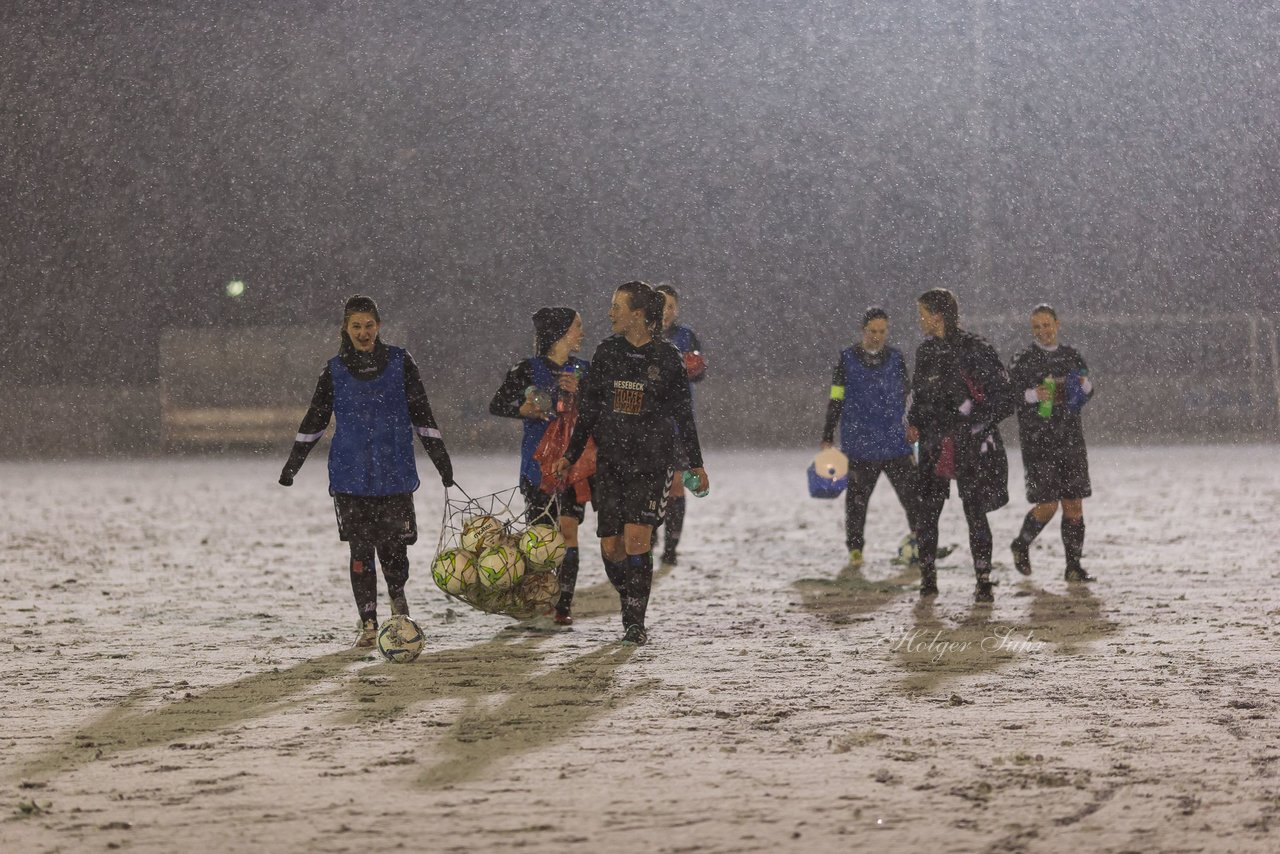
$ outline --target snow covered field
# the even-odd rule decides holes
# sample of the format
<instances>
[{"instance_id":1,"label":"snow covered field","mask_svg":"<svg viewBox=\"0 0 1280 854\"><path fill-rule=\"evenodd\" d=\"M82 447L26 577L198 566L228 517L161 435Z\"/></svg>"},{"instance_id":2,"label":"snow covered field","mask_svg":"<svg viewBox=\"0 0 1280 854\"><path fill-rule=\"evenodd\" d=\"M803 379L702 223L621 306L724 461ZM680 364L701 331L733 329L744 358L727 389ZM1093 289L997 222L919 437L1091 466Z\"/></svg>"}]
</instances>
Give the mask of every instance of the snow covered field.
<instances>
[{"instance_id":1,"label":"snow covered field","mask_svg":"<svg viewBox=\"0 0 1280 854\"><path fill-rule=\"evenodd\" d=\"M1256 447L1095 448L1085 566L1100 579L1085 591L1066 587L1056 519L1039 539L1029 582L1012 572L1006 548L1025 511L1016 451L1011 455L1013 505L993 515L999 584L995 606L975 607L959 502L948 503L941 541L962 545L938 574L942 594L932 608L916 605L913 580L888 562L906 524L885 481L870 508L868 564L861 576L843 571L842 502L814 502L803 491L808 451L710 454L713 495L691 502L680 566L659 578L650 609L651 645L620 648L616 601L593 551L584 560L575 628L559 633L468 610L438 593L428 575L442 494L431 475L417 497L421 532L408 595L430 646L415 664L396 667L350 649L356 617L319 456L288 491L274 484L283 457L0 464L0 546L5 650L0 667L0 850L7 851L634 851L1275 851L1280 830L1280 682L1280 450ZM459 479L472 495L512 485L514 456L455 459Z\"/></svg>"}]
</instances>

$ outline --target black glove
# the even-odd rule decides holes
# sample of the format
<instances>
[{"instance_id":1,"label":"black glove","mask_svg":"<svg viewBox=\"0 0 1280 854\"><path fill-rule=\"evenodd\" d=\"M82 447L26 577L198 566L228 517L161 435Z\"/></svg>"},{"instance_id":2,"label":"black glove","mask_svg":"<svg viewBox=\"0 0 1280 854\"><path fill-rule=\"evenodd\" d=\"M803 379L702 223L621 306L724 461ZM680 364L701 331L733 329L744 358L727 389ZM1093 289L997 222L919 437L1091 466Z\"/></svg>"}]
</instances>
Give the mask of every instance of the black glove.
<instances>
[{"instance_id":1,"label":"black glove","mask_svg":"<svg viewBox=\"0 0 1280 854\"><path fill-rule=\"evenodd\" d=\"M294 475L286 469L281 472L278 482L281 486L289 487L293 485L294 479Z\"/></svg>"}]
</instances>

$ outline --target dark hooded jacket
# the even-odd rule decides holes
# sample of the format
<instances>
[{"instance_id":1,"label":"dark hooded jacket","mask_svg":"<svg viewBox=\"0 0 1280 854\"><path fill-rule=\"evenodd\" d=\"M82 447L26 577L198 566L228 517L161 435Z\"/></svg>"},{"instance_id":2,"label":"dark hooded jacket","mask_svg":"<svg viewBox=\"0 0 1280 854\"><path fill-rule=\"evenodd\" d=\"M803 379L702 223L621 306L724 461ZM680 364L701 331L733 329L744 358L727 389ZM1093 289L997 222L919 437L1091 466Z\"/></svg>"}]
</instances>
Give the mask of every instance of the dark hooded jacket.
<instances>
[{"instance_id":1,"label":"dark hooded jacket","mask_svg":"<svg viewBox=\"0 0 1280 854\"><path fill-rule=\"evenodd\" d=\"M944 462L948 443L954 451L954 474L962 499L983 512L991 512L1009 502L1007 455L998 423L1013 413L1015 402L1009 376L994 348L978 335L960 330L945 338L929 338L917 348L908 423L919 431L921 475L945 476L939 464Z\"/></svg>"}]
</instances>

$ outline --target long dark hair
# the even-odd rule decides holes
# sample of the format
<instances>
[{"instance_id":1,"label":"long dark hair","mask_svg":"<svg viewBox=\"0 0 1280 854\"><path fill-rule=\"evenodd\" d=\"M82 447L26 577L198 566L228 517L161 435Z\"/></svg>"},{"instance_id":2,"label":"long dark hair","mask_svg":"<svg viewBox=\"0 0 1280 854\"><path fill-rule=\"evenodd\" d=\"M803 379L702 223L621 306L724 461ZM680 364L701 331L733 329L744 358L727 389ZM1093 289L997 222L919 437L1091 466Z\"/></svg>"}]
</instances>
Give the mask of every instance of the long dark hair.
<instances>
[{"instance_id":1,"label":"long dark hair","mask_svg":"<svg viewBox=\"0 0 1280 854\"><path fill-rule=\"evenodd\" d=\"M643 309L645 313L645 323L650 335L658 335L662 327L663 312L665 305L665 296L647 283L639 280L635 280L620 285L616 290L627 294L631 310Z\"/></svg>"},{"instance_id":2,"label":"long dark hair","mask_svg":"<svg viewBox=\"0 0 1280 854\"><path fill-rule=\"evenodd\" d=\"M925 292L918 297L917 302L932 314L941 315L944 322L944 338L952 338L959 330L958 316L959 312L957 299L952 292L944 288L934 288Z\"/></svg>"}]
</instances>

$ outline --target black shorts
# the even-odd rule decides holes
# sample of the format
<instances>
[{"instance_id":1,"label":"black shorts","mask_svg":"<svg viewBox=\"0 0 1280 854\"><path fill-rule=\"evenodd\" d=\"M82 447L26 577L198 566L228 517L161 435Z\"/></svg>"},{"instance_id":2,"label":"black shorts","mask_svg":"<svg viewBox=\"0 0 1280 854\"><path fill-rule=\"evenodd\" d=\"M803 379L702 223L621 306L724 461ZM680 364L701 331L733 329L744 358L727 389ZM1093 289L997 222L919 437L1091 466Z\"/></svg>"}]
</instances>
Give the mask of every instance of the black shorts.
<instances>
[{"instance_id":1,"label":"black shorts","mask_svg":"<svg viewBox=\"0 0 1280 854\"><path fill-rule=\"evenodd\" d=\"M411 545L417 541L416 519L412 493L387 496L360 496L345 494L334 494L334 501L340 540L345 542L396 543Z\"/></svg>"},{"instance_id":2,"label":"black shorts","mask_svg":"<svg viewBox=\"0 0 1280 854\"><path fill-rule=\"evenodd\" d=\"M1084 449L1066 448L1050 455L1037 457L1029 460L1024 457L1025 479L1027 501L1036 504L1053 502L1065 499L1082 499L1091 496L1091 487L1087 457Z\"/></svg>"},{"instance_id":3,"label":"black shorts","mask_svg":"<svg viewBox=\"0 0 1280 854\"><path fill-rule=\"evenodd\" d=\"M580 523L585 519L585 502L577 502L576 491L571 488L553 496L535 487L527 487L522 490L526 503L526 519L529 524L543 523L556 525L559 517L572 517ZM594 488L594 478L588 478L588 483ZM558 509L552 498L559 498Z\"/></svg>"},{"instance_id":4,"label":"black shorts","mask_svg":"<svg viewBox=\"0 0 1280 854\"><path fill-rule=\"evenodd\" d=\"M669 490L674 471L670 469L659 471L616 471L602 466L597 469L592 501L597 517L597 536L601 538L622 535L626 524L639 524L657 527L664 518Z\"/></svg>"}]
</instances>

